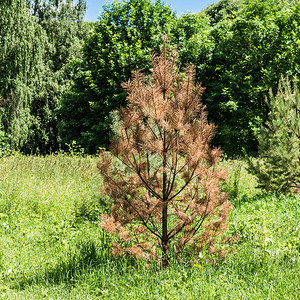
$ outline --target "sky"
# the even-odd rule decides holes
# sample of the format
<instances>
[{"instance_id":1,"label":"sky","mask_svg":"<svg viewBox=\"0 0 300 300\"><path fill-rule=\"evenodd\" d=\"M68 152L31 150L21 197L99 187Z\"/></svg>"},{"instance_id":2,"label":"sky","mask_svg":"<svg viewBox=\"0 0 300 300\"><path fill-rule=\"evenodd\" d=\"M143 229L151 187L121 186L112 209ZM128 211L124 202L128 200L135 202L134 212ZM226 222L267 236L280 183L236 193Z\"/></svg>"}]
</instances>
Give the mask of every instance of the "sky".
<instances>
[{"instance_id":1,"label":"sky","mask_svg":"<svg viewBox=\"0 0 300 300\"><path fill-rule=\"evenodd\" d=\"M218 1L216 0L164 0L165 4L171 6L172 10L176 11L177 15L179 16L183 13L194 13L198 12L204 8L211 3L216 2ZM87 9L85 17L86 22L87 21L97 21L97 19L99 15L102 10L102 6L107 2L109 3L114 1L112 0L86 0L87 4Z\"/></svg>"}]
</instances>

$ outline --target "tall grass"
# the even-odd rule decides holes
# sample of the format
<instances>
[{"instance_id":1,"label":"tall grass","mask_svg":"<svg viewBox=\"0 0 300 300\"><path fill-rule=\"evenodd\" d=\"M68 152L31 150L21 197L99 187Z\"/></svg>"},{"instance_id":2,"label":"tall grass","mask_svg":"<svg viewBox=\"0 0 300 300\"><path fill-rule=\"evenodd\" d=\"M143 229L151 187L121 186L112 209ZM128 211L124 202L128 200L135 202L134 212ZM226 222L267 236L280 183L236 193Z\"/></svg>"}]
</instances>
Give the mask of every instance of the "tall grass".
<instances>
[{"instance_id":1,"label":"tall grass","mask_svg":"<svg viewBox=\"0 0 300 300\"><path fill-rule=\"evenodd\" d=\"M99 217L102 212L109 209L109 200L100 195L101 179L96 168L97 157L79 157L60 154L51 156L40 157L16 155L0 158L0 296L4 299L206 299L300 299L299 265L300 243L300 196L287 196L272 194L265 194L255 188L255 178L249 175L242 161L224 161L223 164L229 168L229 180L223 187L230 194L234 207L231 216L231 223L228 235L239 235L239 240L235 246L235 251L222 262L210 265L205 259L205 253L201 253L197 261L191 266L184 262L172 261L170 268L163 272L155 262L147 266L128 257L116 258L111 255L111 237L103 232L99 226Z\"/></svg>"}]
</instances>

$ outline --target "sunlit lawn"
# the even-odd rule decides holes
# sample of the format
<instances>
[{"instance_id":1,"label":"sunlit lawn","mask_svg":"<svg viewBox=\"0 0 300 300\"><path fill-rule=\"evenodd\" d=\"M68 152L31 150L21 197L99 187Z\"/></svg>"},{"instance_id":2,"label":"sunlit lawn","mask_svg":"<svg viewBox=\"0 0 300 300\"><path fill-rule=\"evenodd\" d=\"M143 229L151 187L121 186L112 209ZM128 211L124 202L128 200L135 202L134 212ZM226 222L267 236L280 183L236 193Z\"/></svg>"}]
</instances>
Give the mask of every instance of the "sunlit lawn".
<instances>
[{"instance_id":1,"label":"sunlit lawn","mask_svg":"<svg viewBox=\"0 0 300 300\"><path fill-rule=\"evenodd\" d=\"M240 238L235 247L236 251L227 256L226 260L217 264L209 264L202 258L192 265L182 262L172 261L170 269L163 271L154 263L145 268L144 263L128 258L113 258L110 253L111 237L103 233L99 225L99 215L108 209L109 201L100 195L101 179L96 167L97 157L79 157L61 154L54 156L38 157L17 155L0 159L0 296L4 299L195 299L300 299L299 263L300 243L300 196L287 196L263 193L255 189L255 179L246 172L244 163L237 161L227 161L222 163L229 168L229 181L224 187L232 197L234 208L231 214L231 224L228 235L238 234Z\"/></svg>"}]
</instances>

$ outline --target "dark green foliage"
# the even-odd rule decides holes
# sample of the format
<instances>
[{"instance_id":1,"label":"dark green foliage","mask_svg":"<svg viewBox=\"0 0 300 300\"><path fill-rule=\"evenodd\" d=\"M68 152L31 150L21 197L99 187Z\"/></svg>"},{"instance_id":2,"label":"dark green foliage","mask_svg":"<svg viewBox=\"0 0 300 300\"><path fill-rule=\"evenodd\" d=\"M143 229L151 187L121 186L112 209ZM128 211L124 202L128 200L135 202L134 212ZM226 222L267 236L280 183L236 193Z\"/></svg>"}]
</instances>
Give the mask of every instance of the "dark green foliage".
<instances>
[{"instance_id":1,"label":"dark green foliage","mask_svg":"<svg viewBox=\"0 0 300 300\"><path fill-rule=\"evenodd\" d=\"M48 153L58 149L58 136L56 110L59 106L59 99L69 84L69 71L67 67L67 62L79 54L80 44L87 31L82 19L85 7L85 1L79 0L75 6L73 1L15 0L1 2L0 7L0 44L0 95L2 107L0 112L1 124L7 135L12 149L20 150L26 153Z\"/></svg>"},{"instance_id":2,"label":"dark green foliage","mask_svg":"<svg viewBox=\"0 0 300 300\"><path fill-rule=\"evenodd\" d=\"M242 0L221 0L212 3L206 7L203 11L203 12L211 18L211 24L214 25L224 19L229 18L233 18L235 12L239 10L242 6L244 1Z\"/></svg>"},{"instance_id":3,"label":"dark green foliage","mask_svg":"<svg viewBox=\"0 0 300 300\"><path fill-rule=\"evenodd\" d=\"M73 140L82 145L90 152L94 153L99 146L107 145L111 134L111 121L110 112L121 105L126 105L125 95L120 88L120 83L130 77L130 69L142 68L147 71L149 67L149 50L157 50L160 37L164 31L168 33L170 42L177 46L181 62L195 65L198 80L206 87L206 92L203 100L207 106L209 120L218 125L214 143L222 147L226 153L232 156L241 154L243 147L248 153L257 154L257 143L254 133L266 121L268 110L264 101L270 87L276 89L280 74L296 75L299 71L300 59L298 43L300 32L299 14L300 5L295 2L286 0L282 2L272 0L262 1L255 0L241 1L221 1L209 7L201 14L184 15L176 19L169 8L164 7L159 1L153 4L149 1L128 1L121 3L116 2L105 7L93 34L85 42L83 58L75 60L72 65L74 86L65 94L60 114L61 122L60 131L63 143L69 143Z\"/></svg>"},{"instance_id":4,"label":"dark green foliage","mask_svg":"<svg viewBox=\"0 0 300 300\"><path fill-rule=\"evenodd\" d=\"M162 2L127 0L106 5L97 23L90 24L82 21L85 8L85 0L19 0L5 0L0 3L0 96L1 100L0 124L9 140L12 149L20 150L26 153L48 153L56 150L62 145L71 144L73 140L91 153L95 153L99 146L106 146L111 136L111 125L113 121L110 113L121 105L126 105L126 98L119 84L130 77L130 70L138 68L149 72L150 51L158 52L161 35L167 33L171 44L177 47L182 64L192 63L195 67L197 78L207 88L203 100L207 107L209 120L218 126L214 142L232 157L241 154L243 147L249 154L256 154L258 144L254 134L267 119L268 109L264 101L270 87L275 91L280 74L292 76L299 74L300 66L299 40L300 32L300 1L288 0L281 1L273 0L221 0L211 5L198 14L184 15L179 18Z\"/></svg>"},{"instance_id":5,"label":"dark green foliage","mask_svg":"<svg viewBox=\"0 0 300 300\"><path fill-rule=\"evenodd\" d=\"M1 124L6 132L12 148L19 150L26 146L27 142L33 135L32 128L33 124L38 121L36 117L31 114L31 107L35 96L35 92L41 89L43 80L40 75L44 73L43 57L45 52L46 35L40 26L34 22L24 1L12 0L0 2L0 95L2 107L1 106L0 117Z\"/></svg>"},{"instance_id":6,"label":"dark green foliage","mask_svg":"<svg viewBox=\"0 0 300 300\"><path fill-rule=\"evenodd\" d=\"M31 9L32 15L36 17L36 21L41 25L46 32L50 44L47 50L47 59L51 70L55 73L64 69L68 61L78 55L78 51L81 46L81 40L86 37L83 19L86 7L85 0L51 0L47 1L43 0L27 0L28 4Z\"/></svg>"},{"instance_id":7,"label":"dark green foliage","mask_svg":"<svg viewBox=\"0 0 300 300\"><path fill-rule=\"evenodd\" d=\"M98 147L107 145L110 137L110 130L111 120L110 113L121 105L126 105L126 96L121 87L121 82L128 80L131 74L131 70L138 68L149 69L150 65L150 49L157 49L162 35L168 23L175 19L174 13L160 1L152 2L148 0L128 0L123 2L115 2L105 6L95 27L95 32L86 39L83 49L83 58L74 61L72 74L73 84L70 90L65 94L60 112L61 124L60 131L63 143L69 143L74 140L89 152L94 153Z\"/></svg>"},{"instance_id":8,"label":"dark green foliage","mask_svg":"<svg viewBox=\"0 0 300 300\"><path fill-rule=\"evenodd\" d=\"M86 38L88 30L87 26L83 23L83 17L86 6L84 0L75 1L71 0L64 1L60 0L43 1L45 0L27 0L33 14L40 25L46 32L48 44L46 46L46 52L44 56L44 62L47 67L47 71L45 75L43 90L39 91L36 96L31 108L32 114L36 115L39 121L34 126L35 135L30 144L36 145L40 153L48 153L58 149L58 130L57 125L58 121L56 111L60 105L60 99L70 84L70 70L68 66L68 62L76 57L80 56L80 50L83 38Z\"/></svg>"},{"instance_id":9,"label":"dark green foliage","mask_svg":"<svg viewBox=\"0 0 300 300\"><path fill-rule=\"evenodd\" d=\"M1 157L12 154L11 153L11 147L9 142L9 138L8 138L6 133L0 128L0 157Z\"/></svg>"},{"instance_id":10,"label":"dark green foliage","mask_svg":"<svg viewBox=\"0 0 300 300\"><path fill-rule=\"evenodd\" d=\"M264 100L270 87L275 89L281 73L291 75L299 74L300 59L299 46L300 24L300 4L294 5L286 1L266 0L268 1L249 0L235 15L234 19L225 19L217 24L212 31L212 36L215 44L211 60L203 81L207 88L204 99L209 111L209 117L218 127L216 141L228 154L233 155L239 154L244 146L249 154L257 152L257 144L254 133L266 119L267 109Z\"/></svg>"},{"instance_id":11,"label":"dark green foliage","mask_svg":"<svg viewBox=\"0 0 300 300\"><path fill-rule=\"evenodd\" d=\"M210 25L210 21L209 17L202 13L198 14L185 14L180 17L176 20L170 24L169 32L170 38L170 42L178 46L178 53L180 57L180 60L184 65L189 64L194 64L198 78L202 79L206 71L210 61L212 52L214 47L214 43L211 37L211 32L212 28Z\"/></svg>"},{"instance_id":12,"label":"dark green foliage","mask_svg":"<svg viewBox=\"0 0 300 300\"><path fill-rule=\"evenodd\" d=\"M261 187L271 190L286 192L300 185L300 96L296 78L291 84L288 78L282 77L280 81L277 94L275 96L271 90L268 103L270 111L268 121L265 126L261 128L260 132L256 135L259 143L259 151L260 159L254 161L250 159L250 171L257 176Z\"/></svg>"}]
</instances>

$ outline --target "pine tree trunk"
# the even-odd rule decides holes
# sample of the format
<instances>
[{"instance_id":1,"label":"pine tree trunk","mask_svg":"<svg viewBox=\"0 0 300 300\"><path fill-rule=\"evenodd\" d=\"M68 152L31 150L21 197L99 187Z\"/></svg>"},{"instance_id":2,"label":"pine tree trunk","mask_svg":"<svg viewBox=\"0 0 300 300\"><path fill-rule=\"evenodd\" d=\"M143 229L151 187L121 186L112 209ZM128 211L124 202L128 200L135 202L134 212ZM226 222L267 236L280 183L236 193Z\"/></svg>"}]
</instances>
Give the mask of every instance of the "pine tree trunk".
<instances>
[{"instance_id":1,"label":"pine tree trunk","mask_svg":"<svg viewBox=\"0 0 300 300\"><path fill-rule=\"evenodd\" d=\"M168 253L168 240L164 240L163 238L162 245L162 251L163 255L162 260L162 265L163 269L164 269L168 268L169 264Z\"/></svg>"},{"instance_id":2,"label":"pine tree trunk","mask_svg":"<svg viewBox=\"0 0 300 300\"><path fill-rule=\"evenodd\" d=\"M168 228L167 224L168 220L167 191L167 175L166 171L167 161L167 151L165 147L165 131L164 134L164 143L163 164L163 199L164 205L162 211L162 253L163 251L162 264L163 268L167 268L169 264L168 257Z\"/></svg>"}]
</instances>

